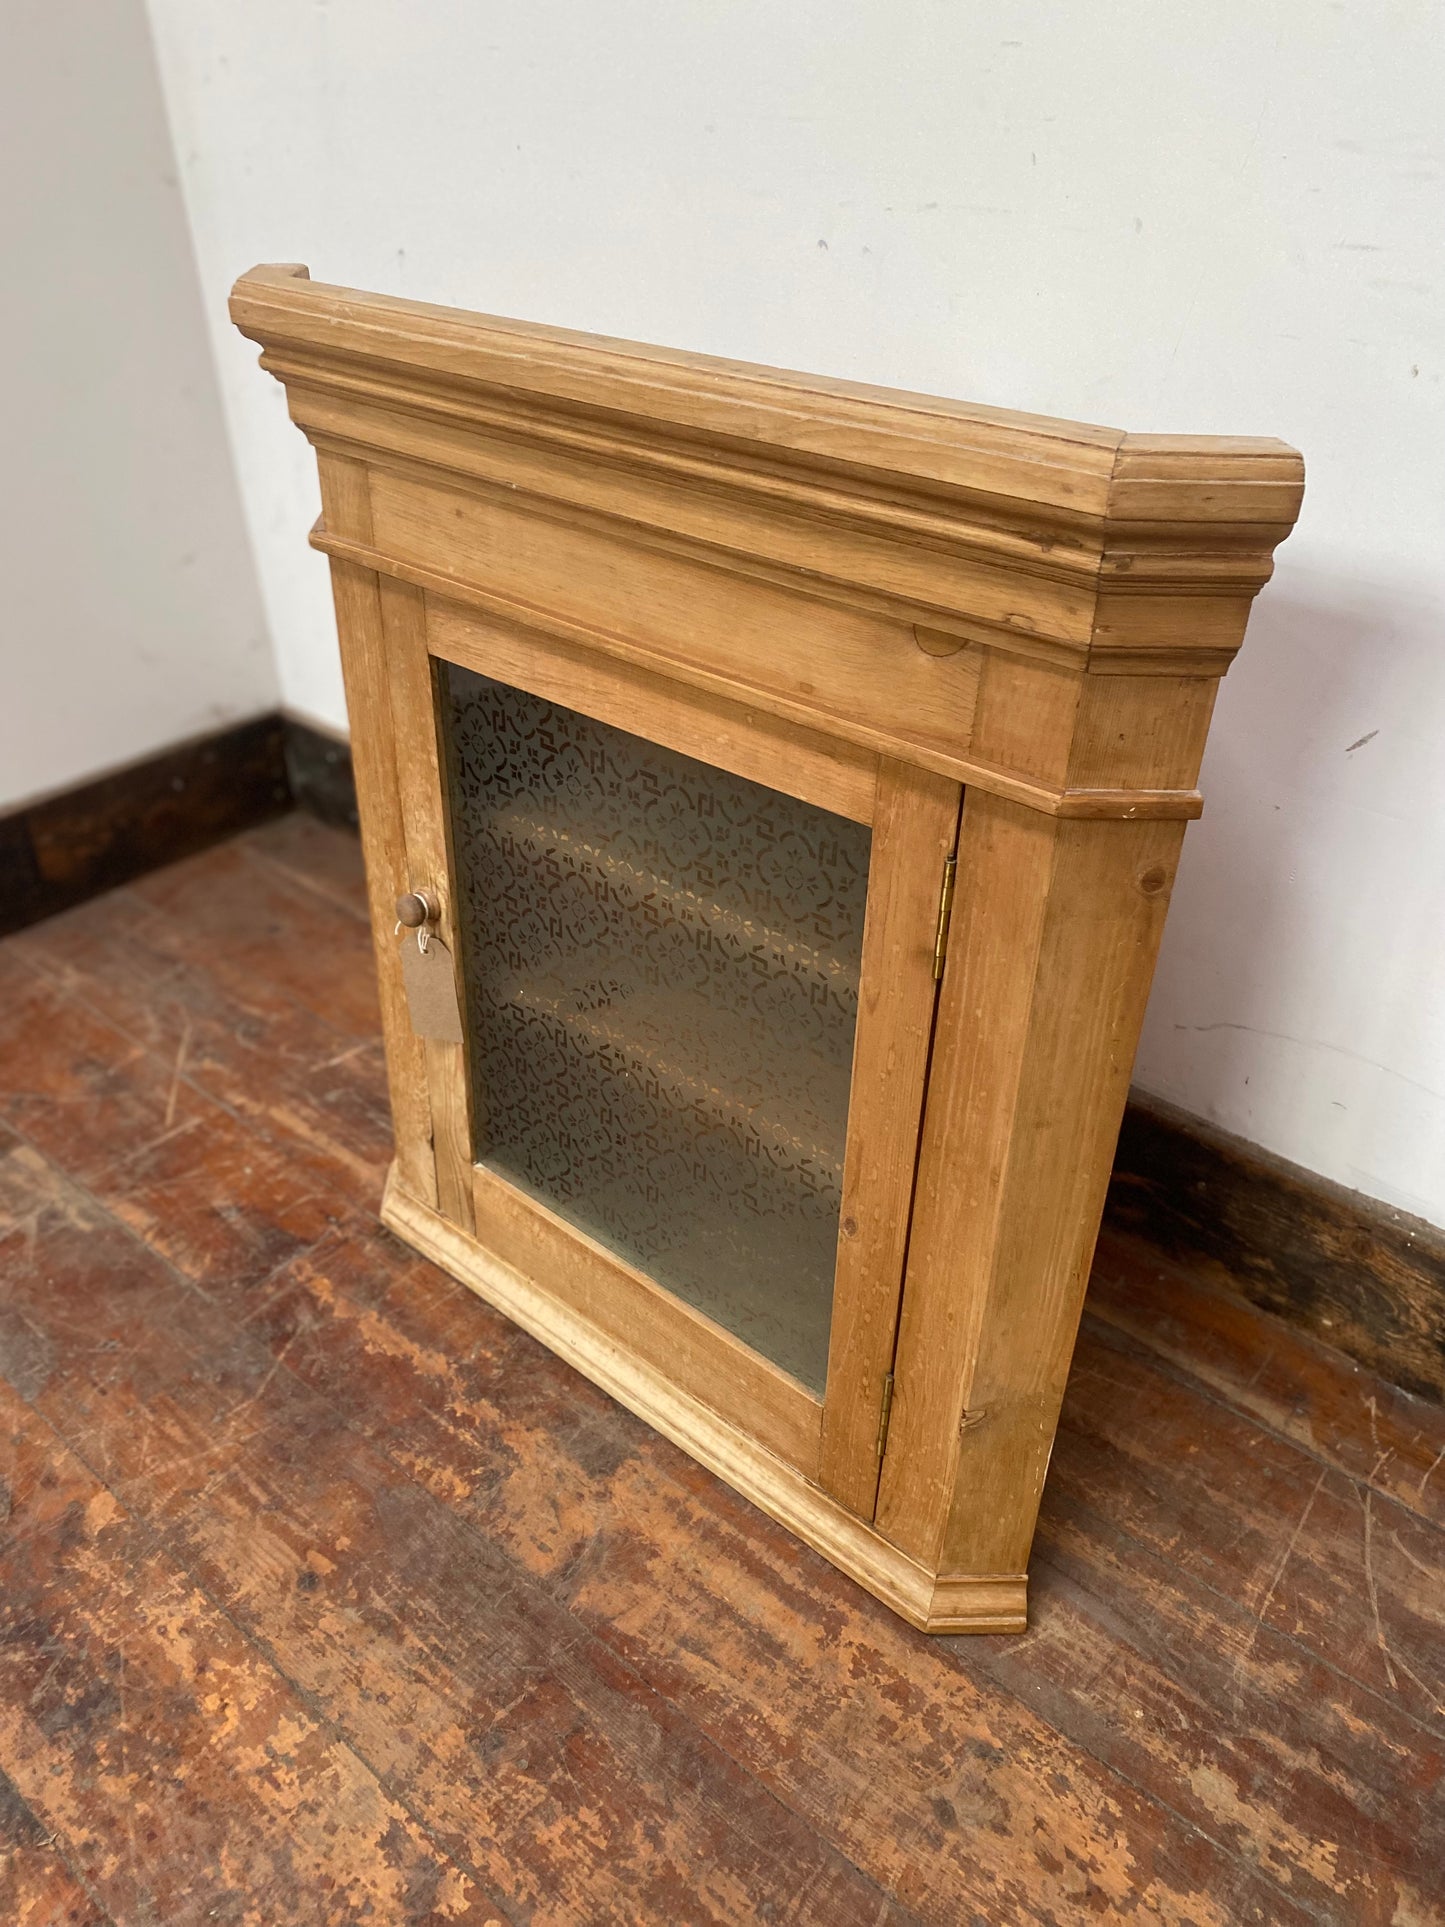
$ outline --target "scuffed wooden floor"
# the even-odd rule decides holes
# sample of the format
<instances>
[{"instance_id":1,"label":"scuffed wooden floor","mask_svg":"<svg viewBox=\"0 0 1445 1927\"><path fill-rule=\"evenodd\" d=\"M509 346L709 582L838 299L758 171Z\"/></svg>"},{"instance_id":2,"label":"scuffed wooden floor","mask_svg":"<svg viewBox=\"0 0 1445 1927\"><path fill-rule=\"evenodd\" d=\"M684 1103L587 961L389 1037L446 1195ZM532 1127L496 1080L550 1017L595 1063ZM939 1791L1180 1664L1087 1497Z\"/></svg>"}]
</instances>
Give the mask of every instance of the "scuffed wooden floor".
<instances>
[{"instance_id":1,"label":"scuffed wooden floor","mask_svg":"<svg viewBox=\"0 0 1445 1927\"><path fill-rule=\"evenodd\" d=\"M1139 1249L1103 1243L1034 1555L1032 1630L1018 1639L925 1640L375 1224L389 1140L356 844L296 816L0 944L0 1897L3 1926L363 1923L1008 1923L1126 1920L1304 1926L1444 1920L1445 1416Z\"/></svg>"}]
</instances>

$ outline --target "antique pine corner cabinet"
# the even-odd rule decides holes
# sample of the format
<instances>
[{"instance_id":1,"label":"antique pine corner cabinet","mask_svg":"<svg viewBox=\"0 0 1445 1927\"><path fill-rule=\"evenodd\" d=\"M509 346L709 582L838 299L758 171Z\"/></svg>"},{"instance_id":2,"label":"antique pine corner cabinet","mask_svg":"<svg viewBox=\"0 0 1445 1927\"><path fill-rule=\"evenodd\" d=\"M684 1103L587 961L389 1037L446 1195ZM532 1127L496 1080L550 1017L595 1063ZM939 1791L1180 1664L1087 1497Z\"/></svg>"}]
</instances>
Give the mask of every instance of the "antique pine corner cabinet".
<instances>
[{"instance_id":1,"label":"antique pine corner cabinet","mask_svg":"<svg viewBox=\"0 0 1445 1927\"><path fill-rule=\"evenodd\" d=\"M244 275L231 306L318 454L323 512L311 539L331 559L374 925L396 1146L384 1221L919 1627L940 1632L1024 1627L1026 1566L1148 988L1216 690L1302 497L1301 459L1276 440L1140 436L727 362L327 287L284 265Z\"/></svg>"}]
</instances>

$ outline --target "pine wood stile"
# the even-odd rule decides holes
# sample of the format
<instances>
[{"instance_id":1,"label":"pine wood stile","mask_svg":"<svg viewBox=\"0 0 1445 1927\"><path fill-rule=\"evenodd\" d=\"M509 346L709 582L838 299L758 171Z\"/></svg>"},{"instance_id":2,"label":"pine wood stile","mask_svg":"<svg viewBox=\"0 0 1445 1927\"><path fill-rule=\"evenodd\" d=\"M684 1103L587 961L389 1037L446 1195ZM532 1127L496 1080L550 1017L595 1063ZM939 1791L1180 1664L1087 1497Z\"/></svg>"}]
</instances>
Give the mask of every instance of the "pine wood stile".
<instances>
[{"instance_id":1,"label":"pine wood stile","mask_svg":"<svg viewBox=\"0 0 1445 1927\"><path fill-rule=\"evenodd\" d=\"M868 1004L854 1058L827 1393L824 1406L820 1470L821 1482L863 1519L873 1518L886 1390L891 1375L935 1002L934 947L940 876L957 839L961 796L957 786L929 771L885 761L881 768L870 872L870 921L865 933L859 993Z\"/></svg>"},{"instance_id":2,"label":"pine wood stile","mask_svg":"<svg viewBox=\"0 0 1445 1927\"><path fill-rule=\"evenodd\" d=\"M397 772L407 867L415 888L424 886L435 907L438 930L454 958L460 953L448 836L448 822L439 749L433 664L428 648L423 593L410 585L383 577L379 583L383 632L391 668L391 696L397 751ZM473 1137L465 1046L428 1037L425 1046L438 1205L451 1218L469 1229L472 1224L471 1170Z\"/></svg>"},{"instance_id":3,"label":"pine wood stile","mask_svg":"<svg viewBox=\"0 0 1445 1927\"><path fill-rule=\"evenodd\" d=\"M325 511L312 540L332 557L378 955L397 1148L384 1214L389 1223L924 1629L1005 1631L1024 1624L1027 1562L1139 1028L1217 687L1301 497L1300 458L1277 441L1141 436L742 366L319 286L298 269L259 268L236 284L232 307L319 453ZM390 926L395 894L420 889L436 901L439 933L457 955L456 876L436 692L454 662L871 824L873 851L827 1383L822 1400L483 1167L474 1167L468 1048L411 1036ZM937 991L932 952L943 859L956 850L955 911Z\"/></svg>"},{"instance_id":4,"label":"pine wood stile","mask_svg":"<svg viewBox=\"0 0 1445 1927\"><path fill-rule=\"evenodd\" d=\"M397 756L378 574L335 558L331 565L339 633L344 639L342 658L380 991L389 1088L395 1131L397 1169L420 1198L435 1204L437 1191L423 1043L412 1034L389 912L399 892L410 887L397 770ZM371 530L366 468L348 456L318 451L323 511L329 523L366 542Z\"/></svg>"}]
</instances>

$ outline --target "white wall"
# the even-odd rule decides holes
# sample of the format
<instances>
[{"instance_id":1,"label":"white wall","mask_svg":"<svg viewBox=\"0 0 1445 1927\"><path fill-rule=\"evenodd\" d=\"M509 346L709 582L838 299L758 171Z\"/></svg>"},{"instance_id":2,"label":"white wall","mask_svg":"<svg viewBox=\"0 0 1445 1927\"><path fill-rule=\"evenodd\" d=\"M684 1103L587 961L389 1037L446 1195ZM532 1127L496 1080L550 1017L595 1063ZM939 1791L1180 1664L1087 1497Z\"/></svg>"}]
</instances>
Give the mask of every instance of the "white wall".
<instances>
[{"instance_id":1,"label":"white wall","mask_svg":"<svg viewBox=\"0 0 1445 1927\"><path fill-rule=\"evenodd\" d=\"M1434 0L1219 0L1193 9L1144 0L990 0L529 0L531 4L150 0L243 486L288 702L324 720L344 715L323 569L304 544L316 497L310 454L218 307L227 281L257 259L307 260L317 277L561 324L1147 430L1277 433L1305 450L1310 478L1304 515L1223 692L1205 775L1207 816L1191 830L1137 1074L1144 1086L1333 1177L1445 1223L1445 755L1442 162L1445 42Z\"/></svg>"},{"instance_id":2,"label":"white wall","mask_svg":"<svg viewBox=\"0 0 1445 1927\"><path fill-rule=\"evenodd\" d=\"M275 705L278 689L220 409L217 383L143 0L5 0L0 87L0 327L5 372L0 387L0 570L4 596L0 652L0 809Z\"/></svg>"}]
</instances>

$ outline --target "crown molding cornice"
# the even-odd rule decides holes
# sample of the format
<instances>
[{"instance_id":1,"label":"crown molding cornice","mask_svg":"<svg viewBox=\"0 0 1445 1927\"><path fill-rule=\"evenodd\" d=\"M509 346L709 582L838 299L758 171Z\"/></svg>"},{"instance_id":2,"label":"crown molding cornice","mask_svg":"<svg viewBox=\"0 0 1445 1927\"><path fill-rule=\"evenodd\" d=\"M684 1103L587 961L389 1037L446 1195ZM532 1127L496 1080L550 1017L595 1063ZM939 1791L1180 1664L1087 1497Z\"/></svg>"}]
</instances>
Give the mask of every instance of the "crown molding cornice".
<instances>
[{"instance_id":1,"label":"crown molding cornice","mask_svg":"<svg viewBox=\"0 0 1445 1927\"><path fill-rule=\"evenodd\" d=\"M363 448L370 462L431 470L469 488L500 491L549 511L625 523L635 539L703 550L709 559L997 647L1107 673L1221 674L1241 641L1249 607L1298 511L1304 475L1298 454L1269 439L1149 436L882 390L376 296L311 281L303 268L257 267L232 292L231 315L287 389L293 417L314 442Z\"/></svg>"}]
</instances>

